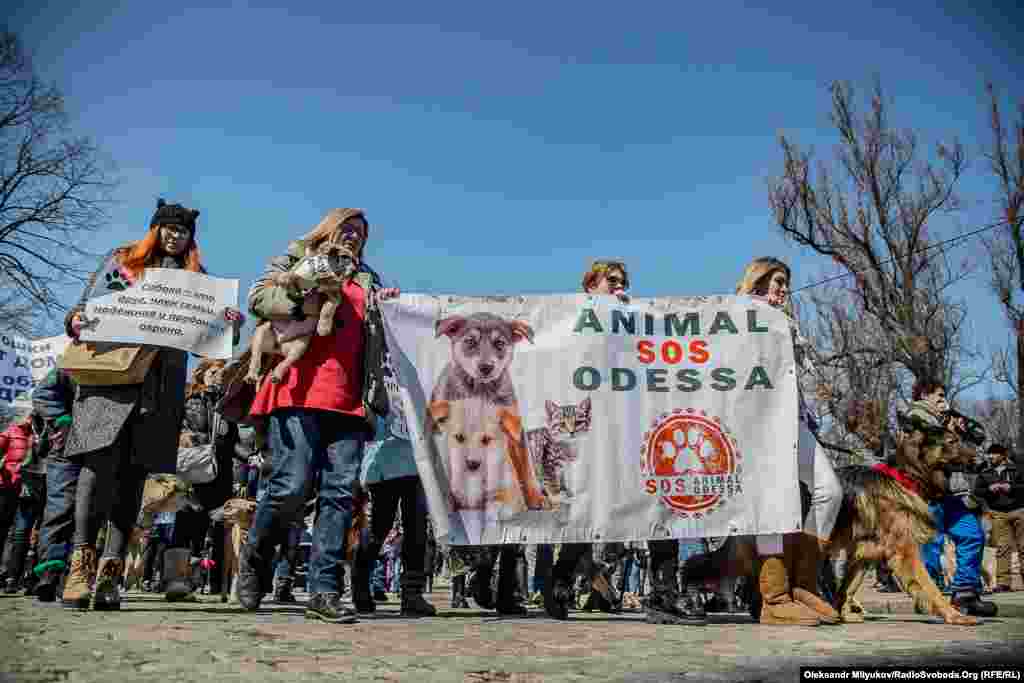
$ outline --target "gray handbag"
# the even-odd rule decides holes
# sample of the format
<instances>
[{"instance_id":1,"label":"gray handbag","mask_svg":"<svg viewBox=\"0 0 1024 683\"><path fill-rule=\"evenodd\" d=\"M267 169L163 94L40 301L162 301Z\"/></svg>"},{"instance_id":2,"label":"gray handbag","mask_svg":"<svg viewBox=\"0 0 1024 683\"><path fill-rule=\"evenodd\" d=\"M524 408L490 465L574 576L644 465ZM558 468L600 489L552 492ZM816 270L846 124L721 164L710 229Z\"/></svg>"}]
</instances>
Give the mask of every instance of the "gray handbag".
<instances>
[{"instance_id":1,"label":"gray handbag","mask_svg":"<svg viewBox=\"0 0 1024 683\"><path fill-rule=\"evenodd\" d=\"M219 431L221 417L219 413L215 411L213 417L212 433L209 444L178 449L177 464L177 476L187 482L193 484L206 484L212 482L218 476L218 469L215 450L216 441Z\"/></svg>"}]
</instances>

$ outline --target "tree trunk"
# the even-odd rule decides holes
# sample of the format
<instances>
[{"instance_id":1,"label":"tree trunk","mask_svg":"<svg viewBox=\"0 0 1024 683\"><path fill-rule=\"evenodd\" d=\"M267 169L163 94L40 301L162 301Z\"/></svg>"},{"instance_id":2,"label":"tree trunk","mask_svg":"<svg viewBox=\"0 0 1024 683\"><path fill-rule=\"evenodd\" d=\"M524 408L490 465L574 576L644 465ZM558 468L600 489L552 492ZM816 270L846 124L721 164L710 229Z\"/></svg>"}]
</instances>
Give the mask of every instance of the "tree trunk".
<instances>
[{"instance_id":1,"label":"tree trunk","mask_svg":"<svg viewBox=\"0 0 1024 683\"><path fill-rule=\"evenodd\" d=\"M1017 343L1017 358L1016 371L1017 393L1017 420L1018 418L1016 440L1013 450L1024 448L1024 319L1017 321L1016 327Z\"/></svg>"}]
</instances>

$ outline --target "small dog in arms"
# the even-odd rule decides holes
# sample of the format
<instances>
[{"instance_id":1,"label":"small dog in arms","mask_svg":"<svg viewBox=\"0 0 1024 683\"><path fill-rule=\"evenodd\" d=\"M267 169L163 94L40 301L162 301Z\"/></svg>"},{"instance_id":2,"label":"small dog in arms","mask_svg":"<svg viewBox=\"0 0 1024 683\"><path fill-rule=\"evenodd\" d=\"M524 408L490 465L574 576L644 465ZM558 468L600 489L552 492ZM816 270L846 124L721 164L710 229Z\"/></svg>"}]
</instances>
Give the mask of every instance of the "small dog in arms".
<instances>
[{"instance_id":1,"label":"small dog in arms","mask_svg":"<svg viewBox=\"0 0 1024 683\"><path fill-rule=\"evenodd\" d=\"M334 318L341 300L341 287L355 274L356 264L350 253L337 243L325 243L316 253L300 260L290 271L278 275L275 282L278 286L308 291L307 297L325 297L318 318L309 318L300 321L278 320L261 322L255 329L250 347L251 355L247 382L259 383L262 373L262 361L264 354L282 354L284 358L270 374L270 381L275 384L281 382L288 370L308 350L313 332L322 337L333 333Z\"/></svg>"}]
</instances>

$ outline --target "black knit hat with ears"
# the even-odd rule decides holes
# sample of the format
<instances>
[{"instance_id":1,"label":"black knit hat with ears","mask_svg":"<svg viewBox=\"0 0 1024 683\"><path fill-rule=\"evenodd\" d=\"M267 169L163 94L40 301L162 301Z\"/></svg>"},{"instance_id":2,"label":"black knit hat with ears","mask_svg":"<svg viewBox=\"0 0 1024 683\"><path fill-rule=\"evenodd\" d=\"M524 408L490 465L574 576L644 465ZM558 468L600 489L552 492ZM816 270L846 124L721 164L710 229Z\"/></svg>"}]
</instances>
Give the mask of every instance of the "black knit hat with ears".
<instances>
[{"instance_id":1,"label":"black knit hat with ears","mask_svg":"<svg viewBox=\"0 0 1024 683\"><path fill-rule=\"evenodd\" d=\"M189 229L194 237L196 230L196 221L200 214L198 210L192 209L188 209L179 204L167 204L162 198L157 200L157 208L151 220L150 227L157 225L178 225Z\"/></svg>"}]
</instances>

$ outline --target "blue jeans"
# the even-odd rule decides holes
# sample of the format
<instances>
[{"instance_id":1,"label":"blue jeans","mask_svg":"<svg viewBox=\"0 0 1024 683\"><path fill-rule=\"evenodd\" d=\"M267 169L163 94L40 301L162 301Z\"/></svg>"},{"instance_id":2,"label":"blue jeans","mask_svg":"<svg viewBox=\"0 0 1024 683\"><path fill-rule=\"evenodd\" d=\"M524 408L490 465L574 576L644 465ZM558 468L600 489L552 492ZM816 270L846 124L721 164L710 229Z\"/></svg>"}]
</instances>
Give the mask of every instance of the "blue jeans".
<instances>
[{"instance_id":1,"label":"blue jeans","mask_svg":"<svg viewBox=\"0 0 1024 683\"><path fill-rule=\"evenodd\" d=\"M385 581L386 579L386 568L384 559L379 558L374 561L373 571L371 577L371 590L374 594L380 592L387 593Z\"/></svg>"},{"instance_id":2,"label":"blue jeans","mask_svg":"<svg viewBox=\"0 0 1024 683\"><path fill-rule=\"evenodd\" d=\"M266 494L257 506L254 523L247 540L258 561L268 567L275 543L294 522L316 485L319 489L309 568L309 589L311 593L339 593L339 565L344 559L344 544L353 517L353 490L357 483L367 435L361 420L324 411L292 408L277 410L269 417L269 437L272 471L268 479Z\"/></svg>"},{"instance_id":3,"label":"blue jeans","mask_svg":"<svg viewBox=\"0 0 1024 683\"><path fill-rule=\"evenodd\" d=\"M71 552L71 542L75 525L75 502L78 478L82 467L80 463L73 462L60 455L55 454L48 457L46 469L46 499L40 531L38 557L47 560L57 560L66 561Z\"/></svg>"},{"instance_id":4,"label":"blue jeans","mask_svg":"<svg viewBox=\"0 0 1024 683\"><path fill-rule=\"evenodd\" d=\"M940 501L928 505L938 532L934 540L921 546L922 560L931 575L942 575L940 560L946 533L954 543L957 567L950 589L954 592L976 592L981 586L980 570L985 540L985 533L977 515L966 507L962 499L957 496L947 496Z\"/></svg>"},{"instance_id":5,"label":"blue jeans","mask_svg":"<svg viewBox=\"0 0 1024 683\"><path fill-rule=\"evenodd\" d=\"M640 563L636 557L632 555L628 559L626 574L626 592L639 594L640 590Z\"/></svg>"}]
</instances>

